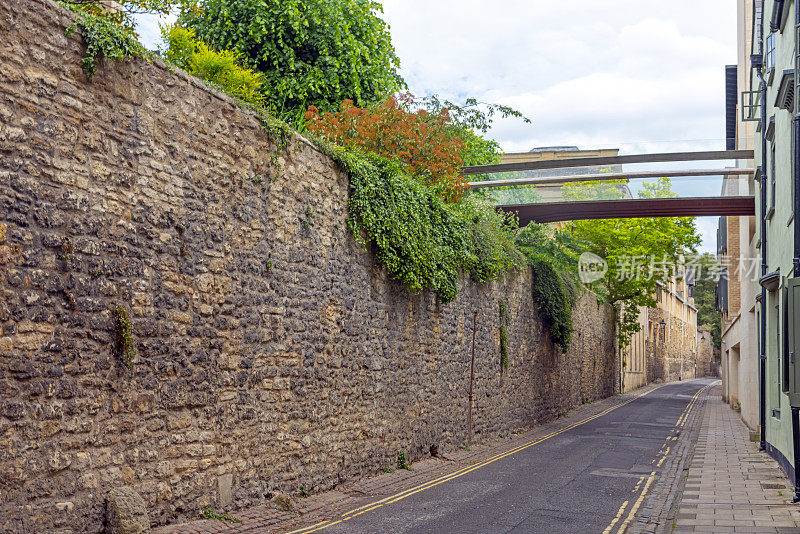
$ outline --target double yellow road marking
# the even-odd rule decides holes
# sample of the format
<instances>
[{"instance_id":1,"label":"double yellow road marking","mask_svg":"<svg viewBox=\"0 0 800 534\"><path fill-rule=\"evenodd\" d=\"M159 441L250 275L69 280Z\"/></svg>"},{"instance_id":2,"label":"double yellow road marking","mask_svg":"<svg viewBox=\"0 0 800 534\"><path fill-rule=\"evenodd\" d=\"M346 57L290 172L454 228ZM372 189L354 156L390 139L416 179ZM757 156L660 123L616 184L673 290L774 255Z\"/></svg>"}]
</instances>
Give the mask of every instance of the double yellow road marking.
<instances>
[{"instance_id":1,"label":"double yellow road marking","mask_svg":"<svg viewBox=\"0 0 800 534\"><path fill-rule=\"evenodd\" d=\"M308 534L319 531L343 522L380 507L402 500L415 494L464 475L496 461L519 452L605 415L634 401L664 386L662 385L635 396L628 400L568 426L510 450L496 455L478 463L419 485L385 498L368 504L345 513L337 520L326 520L310 526L291 531L286 534ZM620 516L624 509L620 508Z\"/></svg>"},{"instance_id":2,"label":"double yellow road marking","mask_svg":"<svg viewBox=\"0 0 800 534\"><path fill-rule=\"evenodd\" d=\"M617 514L609 525L603 532L603 534L609 534L613 528L621 518L623 513L629 502L629 501L625 500L621 506ZM640 479L640 483L641 481L643 479ZM637 486L638 488L638 483Z\"/></svg>"},{"instance_id":3,"label":"double yellow road marking","mask_svg":"<svg viewBox=\"0 0 800 534\"><path fill-rule=\"evenodd\" d=\"M648 476L639 496L631 508L626 518L620 525L616 534L622 534L633 520L647 493L649 488L655 479L656 471L654 470ZM716 381L707 385L696 392L676 422L675 429L679 428L684 426L692 410L702 393L718 383ZM617 514L603 532L603 534L610 534L614 528L621 519L629 502L625 501L619 510ZM671 448L667 443L677 439L677 436L672 436L667 438L665 443L661 449L659 458L656 467L660 467L667 457ZM636 493L646 477L641 476L633 492Z\"/></svg>"}]
</instances>

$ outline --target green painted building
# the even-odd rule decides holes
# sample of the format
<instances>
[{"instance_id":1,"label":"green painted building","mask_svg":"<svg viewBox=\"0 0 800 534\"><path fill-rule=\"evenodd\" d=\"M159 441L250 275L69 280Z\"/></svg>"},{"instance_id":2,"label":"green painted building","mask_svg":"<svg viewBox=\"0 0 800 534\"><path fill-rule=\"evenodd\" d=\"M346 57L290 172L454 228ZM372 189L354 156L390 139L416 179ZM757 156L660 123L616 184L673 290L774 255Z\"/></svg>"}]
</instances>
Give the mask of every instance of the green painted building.
<instances>
[{"instance_id":1,"label":"green painted building","mask_svg":"<svg viewBox=\"0 0 800 534\"><path fill-rule=\"evenodd\" d=\"M800 428L797 420L800 409L800 360L795 363L795 354L800 351L800 229L795 220L798 210L800 117L796 82L800 49L797 41L800 0L767 0L753 3L752 12L750 91L742 91L741 111L744 118L757 121L754 147L757 170L755 179L757 248L759 264L752 283L758 285L757 312L759 366L759 414L762 446L778 461L797 487L800 480Z\"/></svg>"}]
</instances>

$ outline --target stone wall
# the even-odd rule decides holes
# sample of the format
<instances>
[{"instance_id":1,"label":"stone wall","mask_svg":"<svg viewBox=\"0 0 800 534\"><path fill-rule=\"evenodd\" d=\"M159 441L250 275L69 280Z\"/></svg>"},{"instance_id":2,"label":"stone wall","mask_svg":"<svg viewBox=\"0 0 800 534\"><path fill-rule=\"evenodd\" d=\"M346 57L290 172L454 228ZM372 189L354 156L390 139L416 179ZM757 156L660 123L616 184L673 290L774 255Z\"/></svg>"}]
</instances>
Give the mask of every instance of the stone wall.
<instances>
[{"instance_id":1,"label":"stone wall","mask_svg":"<svg viewBox=\"0 0 800 534\"><path fill-rule=\"evenodd\" d=\"M707 329L699 329L698 354L698 358L697 362L698 368L698 377L710 377L719 376L719 371L717 361L718 357L717 352L714 347L711 331Z\"/></svg>"},{"instance_id":2,"label":"stone wall","mask_svg":"<svg viewBox=\"0 0 800 534\"><path fill-rule=\"evenodd\" d=\"M0 529L4 532L99 532L103 526L103 496L113 487L130 484L145 498L154 525L195 518L205 506L227 511L262 502L268 492L323 491L393 464L400 449L412 459L464 444L473 328L475 332L474 431L478 439L547 421L582 401L613 395L617 377L611 311L584 294L575 310L576 330L570 351L564 355L548 340L531 298L531 272L525 271L482 286L461 279L458 300L443 306L431 294L411 295L388 277L353 239L346 226L348 178L314 147L297 136L280 155L280 168L270 163L275 150L256 118L188 77L156 62L102 63L95 78L87 80L79 65L84 49L80 38L64 36L71 15L46 0L4 0L0 6L0 230L0 349ZM112 310L118 304L131 310L137 354L132 375L122 362ZM499 302L504 300L509 310L509 368L500 369Z\"/></svg>"},{"instance_id":3,"label":"stone wall","mask_svg":"<svg viewBox=\"0 0 800 534\"><path fill-rule=\"evenodd\" d=\"M668 382L705 376L698 366L698 357L697 342L699 337L697 327L674 316L670 316L663 308L650 308L649 313L650 320L655 326L654 336L647 343L648 359L647 372L648 377L647 383L658 381ZM661 320L665 323L662 327Z\"/></svg>"}]
</instances>

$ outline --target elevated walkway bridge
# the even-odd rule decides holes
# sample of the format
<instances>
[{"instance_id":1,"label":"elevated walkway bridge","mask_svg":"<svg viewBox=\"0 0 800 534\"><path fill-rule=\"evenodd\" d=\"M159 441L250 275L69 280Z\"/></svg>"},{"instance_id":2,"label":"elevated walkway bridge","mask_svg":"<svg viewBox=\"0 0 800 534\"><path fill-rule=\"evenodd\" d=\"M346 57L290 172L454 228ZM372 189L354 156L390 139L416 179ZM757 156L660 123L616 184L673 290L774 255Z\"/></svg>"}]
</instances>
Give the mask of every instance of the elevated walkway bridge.
<instances>
[{"instance_id":1,"label":"elevated walkway bridge","mask_svg":"<svg viewBox=\"0 0 800 534\"><path fill-rule=\"evenodd\" d=\"M661 198L634 198L628 185L631 180L652 178L707 179L711 177L750 177L756 174L756 169L739 167L656 170L622 172L622 164L640 164L736 160L753 160L753 150L726 150L722 151L674 152L628 155L616 155L614 150L591 157L579 157L543 158L535 153L504 154L499 164L463 167L462 176L482 176L481 180L467 182L472 191L488 190L517 192L511 194L495 195L498 209L517 214L521 226L535 221L541 223L587 219L702 216L755 216L755 201L753 196L730 195L710 196L681 196ZM574 184L605 184L606 195L601 188L594 190L599 198L566 194Z\"/></svg>"}]
</instances>

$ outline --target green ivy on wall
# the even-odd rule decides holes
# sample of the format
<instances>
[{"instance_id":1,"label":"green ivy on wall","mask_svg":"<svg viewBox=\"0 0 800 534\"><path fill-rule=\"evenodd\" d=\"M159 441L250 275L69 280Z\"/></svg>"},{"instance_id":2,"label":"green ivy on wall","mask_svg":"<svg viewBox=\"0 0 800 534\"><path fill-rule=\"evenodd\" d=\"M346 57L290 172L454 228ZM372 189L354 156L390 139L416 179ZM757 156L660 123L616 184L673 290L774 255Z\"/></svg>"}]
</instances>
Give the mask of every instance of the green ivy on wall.
<instances>
[{"instance_id":1,"label":"green ivy on wall","mask_svg":"<svg viewBox=\"0 0 800 534\"><path fill-rule=\"evenodd\" d=\"M533 284L533 299L537 304L541 316L553 342L559 344L563 352L567 351L570 342L573 329L572 312L577 296L577 291L572 282L557 269L552 259L546 256L540 255L531 260L534 279Z\"/></svg>"},{"instance_id":2,"label":"green ivy on wall","mask_svg":"<svg viewBox=\"0 0 800 534\"><path fill-rule=\"evenodd\" d=\"M114 61L118 61L135 57L146 57L147 51L139 41L131 28L122 24L111 14L93 11L85 4L66 2L64 5L77 13L78 17L67 29L66 34L70 35L78 31L86 43L87 47L85 55L81 62L82 67L88 78L92 78L96 72L98 61L104 57Z\"/></svg>"},{"instance_id":3,"label":"green ivy on wall","mask_svg":"<svg viewBox=\"0 0 800 534\"><path fill-rule=\"evenodd\" d=\"M349 226L358 240L373 247L378 261L409 290L417 293L424 290L434 291L444 303L453 300L458 292L458 276L460 271L467 273L478 283L498 277L502 273L525 266L525 259L514 244L515 220L496 212L491 205L479 199L467 197L456 203L447 203L432 190L401 171L397 162L353 149L346 149L319 139L319 146L350 176Z\"/></svg>"},{"instance_id":4,"label":"green ivy on wall","mask_svg":"<svg viewBox=\"0 0 800 534\"><path fill-rule=\"evenodd\" d=\"M120 355L126 368L133 375L134 363L136 356L136 341L133 332L133 325L130 313L125 307L118 305L113 308L114 323Z\"/></svg>"},{"instance_id":5,"label":"green ivy on wall","mask_svg":"<svg viewBox=\"0 0 800 534\"><path fill-rule=\"evenodd\" d=\"M501 362L501 370L506 370L509 364L508 351L508 345L506 324L508 323L509 318L507 310L507 306L504 300L499 300L499 320L500 324L499 331Z\"/></svg>"}]
</instances>

